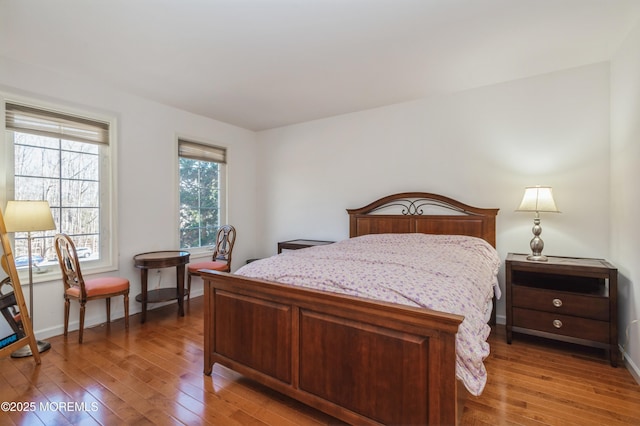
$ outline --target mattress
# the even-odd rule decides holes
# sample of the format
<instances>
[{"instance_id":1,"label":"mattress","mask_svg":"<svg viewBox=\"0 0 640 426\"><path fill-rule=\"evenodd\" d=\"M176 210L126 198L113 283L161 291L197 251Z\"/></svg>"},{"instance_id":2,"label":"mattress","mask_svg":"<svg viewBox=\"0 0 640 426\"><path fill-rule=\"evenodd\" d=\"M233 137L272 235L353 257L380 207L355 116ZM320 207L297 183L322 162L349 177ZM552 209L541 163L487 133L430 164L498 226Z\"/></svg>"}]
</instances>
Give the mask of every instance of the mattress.
<instances>
[{"instance_id":1,"label":"mattress","mask_svg":"<svg viewBox=\"0 0 640 426\"><path fill-rule=\"evenodd\" d=\"M465 316L456 336L456 375L472 395L480 395L486 383L487 375L483 362L490 350L487 340L490 330L487 320L487 306L491 304L493 295L500 297L497 275L501 261L495 249L485 241L476 237L448 235L408 234L378 234L357 237L327 245L286 252L279 255L253 262L239 269L235 274L287 284L382 301L426 308Z\"/></svg>"}]
</instances>

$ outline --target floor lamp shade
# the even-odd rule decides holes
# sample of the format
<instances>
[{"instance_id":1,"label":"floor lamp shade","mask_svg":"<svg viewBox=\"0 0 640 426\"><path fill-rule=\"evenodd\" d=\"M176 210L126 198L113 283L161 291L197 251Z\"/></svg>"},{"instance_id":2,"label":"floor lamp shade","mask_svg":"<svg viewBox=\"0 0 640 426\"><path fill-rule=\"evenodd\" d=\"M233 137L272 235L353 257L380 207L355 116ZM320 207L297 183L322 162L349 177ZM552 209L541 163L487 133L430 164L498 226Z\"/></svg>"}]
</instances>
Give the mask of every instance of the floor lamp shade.
<instances>
[{"instance_id":1,"label":"floor lamp shade","mask_svg":"<svg viewBox=\"0 0 640 426\"><path fill-rule=\"evenodd\" d=\"M33 294L32 241L31 232L51 230L57 229L56 228L48 201L36 201L16 200L14 201L9 201L5 210L5 224L7 232L27 232L28 248L29 293L29 311L32 322L34 317L33 306ZM18 358L32 356L31 348L28 345L11 353L11 357ZM38 351L43 352L51 347L50 343L45 341L37 341Z\"/></svg>"},{"instance_id":2,"label":"floor lamp shade","mask_svg":"<svg viewBox=\"0 0 640 426\"><path fill-rule=\"evenodd\" d=\"M51 230L56 229L48 201L9 201L5 210L5 220L7 232L29 232Z\"/></svg>"}]
</instances>

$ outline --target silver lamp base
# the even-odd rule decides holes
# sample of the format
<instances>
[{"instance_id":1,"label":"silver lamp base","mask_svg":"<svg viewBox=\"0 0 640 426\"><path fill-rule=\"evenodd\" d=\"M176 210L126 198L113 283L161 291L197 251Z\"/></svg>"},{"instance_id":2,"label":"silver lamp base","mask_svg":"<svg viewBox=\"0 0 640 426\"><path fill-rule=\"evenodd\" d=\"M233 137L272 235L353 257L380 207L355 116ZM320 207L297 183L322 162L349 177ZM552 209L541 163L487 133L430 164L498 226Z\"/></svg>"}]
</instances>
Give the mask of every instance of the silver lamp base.
<instances>
[{"instance_id":1,"label":"silver lamp base","mask_svg":"<svg viewBox=\"0 0 640 426\"><path fill-rule=\"evenodd\" d=\"M546 256L542 255L529 255L528 257L527 255L527 260L532 261L544 262L548 261L548 258Z\"/></svg>"},{"instance_id":2,"label":"silver lamp base","mask_svg":"<svg viewBox=\"0 0 640 426\"><path fill-rule=\"evenodd\" d=\"M13 352L11 355L12 358L22 358L32 356L33 354L29 345L27 345ZM52 345L46 341L42 341L38 340L37 342L38 352L41 353L50 349Z\"/></svg>"},{"instance_id":3,"label":"silver lamp base","mask_svg":"<svg viewBox=\"0 0 640 426\"><path fill-rule=\"evenodd\" d=\"M544 247L544 243L540 236L542 229L540 225L540 220L536 213L536 217L534 220L534 225L532 229L534 236L530 243L532 254L527 257L527 260L531 261L544 262L548 261L548 258L541 253Z\"/></svg>"}]
</instances>

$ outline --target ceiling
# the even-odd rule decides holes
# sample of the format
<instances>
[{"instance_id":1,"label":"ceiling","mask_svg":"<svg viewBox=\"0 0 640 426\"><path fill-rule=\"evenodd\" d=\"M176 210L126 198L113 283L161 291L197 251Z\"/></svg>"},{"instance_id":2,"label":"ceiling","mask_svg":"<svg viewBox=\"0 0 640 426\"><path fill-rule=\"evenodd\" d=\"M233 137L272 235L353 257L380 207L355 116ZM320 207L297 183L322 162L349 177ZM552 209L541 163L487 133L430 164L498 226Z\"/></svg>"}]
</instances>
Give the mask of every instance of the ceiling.
<instances>
[{"instance_id":1,"label":"ceiling","mask_svg":"<svg viewBox=\"0 0 640 426\"><path fill-rule=\"evenodd\" d=\"M608 60L640 18L640 0L103 0L0 0L0 55L73 77L87 77L151 100L256 131L522 78Z\"/></svg>"}]
</instances>

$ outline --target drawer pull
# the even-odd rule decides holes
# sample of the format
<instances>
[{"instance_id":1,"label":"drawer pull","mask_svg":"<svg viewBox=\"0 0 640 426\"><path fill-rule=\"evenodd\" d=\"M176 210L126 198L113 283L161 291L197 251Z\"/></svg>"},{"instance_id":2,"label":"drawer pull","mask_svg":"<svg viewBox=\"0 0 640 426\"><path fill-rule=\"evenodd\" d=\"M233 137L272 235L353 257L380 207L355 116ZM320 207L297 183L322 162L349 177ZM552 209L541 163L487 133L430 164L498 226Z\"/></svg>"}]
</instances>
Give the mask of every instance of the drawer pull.
<instances>
[{"instance_id":1,"label":"drawer pull","mask_svg":"<svg viewBox=\"0 0 640 426\"><path fill-rule=\"evenodd\" d=\"M553 299L552 303L554 307L558 308L562 306L563 304L562 300L555 298L557 299Z\"/></svg>"},{"instance_id":2,"label":"drawer pull","mask_svg":"<svg viewBox=\"0 0 640 426\"><path fill-rule=\"evenodd\" d=\"M553 326L558 329L562 327L562 321L556 319L556 320L553 321Z\"/></svg>"}]
</instances>

